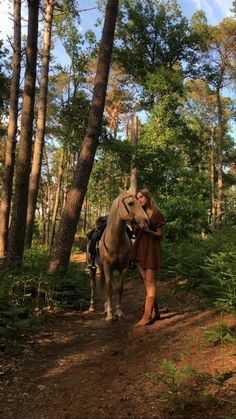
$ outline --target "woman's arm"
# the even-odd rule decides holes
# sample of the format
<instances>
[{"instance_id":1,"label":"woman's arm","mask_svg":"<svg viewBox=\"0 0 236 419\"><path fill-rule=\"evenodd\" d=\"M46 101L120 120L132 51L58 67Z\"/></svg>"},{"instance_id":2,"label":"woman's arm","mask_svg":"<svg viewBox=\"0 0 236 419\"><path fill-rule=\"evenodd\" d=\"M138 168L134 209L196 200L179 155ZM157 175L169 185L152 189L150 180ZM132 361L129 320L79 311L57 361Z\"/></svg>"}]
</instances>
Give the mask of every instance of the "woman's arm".
<instances>
[{"instance_id":1,"label":"woman's arm","mask_svg":"<svg viewBox=\"0 0 236 419\"><path fill-rule=\"evenodd\" d=\"M143 222L139 223L139 225L142 230L143 231L150 235L155 237L158 238L162 238L163 236L163 227L161 226L162 227L157 227L155 231L150 229L149 228L146 223L141 223Z\"/></svg>"}]
</instances>

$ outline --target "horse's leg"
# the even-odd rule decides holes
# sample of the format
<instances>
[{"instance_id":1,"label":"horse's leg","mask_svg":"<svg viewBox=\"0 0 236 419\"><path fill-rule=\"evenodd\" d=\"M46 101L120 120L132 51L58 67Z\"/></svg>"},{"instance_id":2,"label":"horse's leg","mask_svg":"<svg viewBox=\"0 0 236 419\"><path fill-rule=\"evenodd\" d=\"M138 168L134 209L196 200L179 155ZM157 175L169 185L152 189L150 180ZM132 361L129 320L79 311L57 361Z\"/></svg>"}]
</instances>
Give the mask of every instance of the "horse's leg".
<instances>
[{"instance_id":1,"label":"horse's leg","mask_svg":"<svg viewBox=\"0 0 236 419\"><path fill-rule=\"evenodd\" d=\"M104 271L103 264L100 268L100 293L101 297L104 302L104 313L105 315L107 311L106 308L106 279Z\"/></svg>"},{"instance_id":2,"label":"horse's leg","mask_svg":"<svg viewBox=\"0 0 236 419\"><path fill-rule=\"evenodd\" d=\"M124 268L120 270L119 283L118 291L116 308L115 310L115 314L118 318L122 318L124 315L121 306L122 297L123 293L124 285L124 277L127 270L126 266L125 268Z\"/></svg>"},{"instance_id":3,"label":"horse's leg","mask_svg":"<svg viewBox=\"0 0 236 419\"><path fill-rule=\"evenodd\" d=\"M111 321L113 319L112 310L112 270L110 264L104 261L103 266L106 282L106 287L105 304L105 308L106 316L105 320L107 321Z\"/></svg>"},{"instance_id":4,"label":"horse's leg","mask_svg":"<svg viewBox=\"0 0 236 419\"><path fill-rule=\"evenodd\" d=\"M91 291L90 298L90 303L89 312L93 312L95 309L95 303L96 285L96 269L89 269L90 281L90 293Z\"/></svg>"}]
</instances>

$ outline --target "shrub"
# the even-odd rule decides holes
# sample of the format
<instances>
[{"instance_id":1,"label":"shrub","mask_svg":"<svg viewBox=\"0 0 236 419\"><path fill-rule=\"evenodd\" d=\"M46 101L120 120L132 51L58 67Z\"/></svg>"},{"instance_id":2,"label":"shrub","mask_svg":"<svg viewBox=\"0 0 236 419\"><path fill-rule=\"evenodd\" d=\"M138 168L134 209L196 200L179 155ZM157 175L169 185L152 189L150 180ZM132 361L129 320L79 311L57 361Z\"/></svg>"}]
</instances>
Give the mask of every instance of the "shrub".
<instances>
[{"instance_id":1,"label":"shrub","mask_svg":"<svg viewBox=\"0 0 236 419\"><path fill-rule=\"evenodd\" d=\"M233 342L235 341L235 337L225 321L220 321L216 326L210 327L205 330L203 334L204 340L211 343L224 345L225 344L229 342Z\"/></svg>"},{"instance_id":2,"label":"shrub","mask_svg":"<svg viewBox=\"0 0 236 419\"><path fill-rule=\"evenodd\" d=\"M45 248L39 246L27 251L26 251L23 269L10 269L2 270L2 276L0 286L0 332L2 336L2 345L5 346L8 341L15 341L20 338L25 331L30 329L38 322L36 314L40 313L50 308L50 311L57 307L79 309L83 309L88 306L89 296L89 285L88 276L78 263L71 263L67 272L64 276L55 276L47 275L46 269L48 258L48 254Z\"/></svg>"},{"instance_id":3,"label":"shrub","mask_svg":"<svg viewBox=\"0 0 236 419\"><path fill-rule=\"evenodd\" d=\"M188 240L183 240L176 243L163 242L163 250L165 262L165 268L164 272L173 273L186 279L186 285L188 289L197 287L211 298L218 308L225 310L231 310L235 309L236 297L235 289L236 281L236 228L224 229L205 236L195 236Z\"/></svg>"}]
</instances>

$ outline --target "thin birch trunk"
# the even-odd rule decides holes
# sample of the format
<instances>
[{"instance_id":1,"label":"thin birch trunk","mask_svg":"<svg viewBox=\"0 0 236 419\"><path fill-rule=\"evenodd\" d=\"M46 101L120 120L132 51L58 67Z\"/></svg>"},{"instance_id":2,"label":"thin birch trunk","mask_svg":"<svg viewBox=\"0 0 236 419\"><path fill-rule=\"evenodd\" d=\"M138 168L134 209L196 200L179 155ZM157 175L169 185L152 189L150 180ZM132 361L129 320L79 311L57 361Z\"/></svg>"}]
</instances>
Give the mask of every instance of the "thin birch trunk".
<instances>
[{"instance_id":1,"label":"thin birch trunk","mask_svg":"<svg viewBox=\"0 0 236 419\"><path fill-rule=\"evenodd\" d=\"M19 91L20 72L21 68L20 64L21 60L21 0L14 0L13 18L14 20L14 41L13 46L12 73L12 77L10 95L9 118L8 133L6 147L5 164L5 168L0 207L0 257L4 257L7 251L8 231L12 193L12 187L14 171L16 143L17 125L18 113Z\"/></svg>"}]
</instances>

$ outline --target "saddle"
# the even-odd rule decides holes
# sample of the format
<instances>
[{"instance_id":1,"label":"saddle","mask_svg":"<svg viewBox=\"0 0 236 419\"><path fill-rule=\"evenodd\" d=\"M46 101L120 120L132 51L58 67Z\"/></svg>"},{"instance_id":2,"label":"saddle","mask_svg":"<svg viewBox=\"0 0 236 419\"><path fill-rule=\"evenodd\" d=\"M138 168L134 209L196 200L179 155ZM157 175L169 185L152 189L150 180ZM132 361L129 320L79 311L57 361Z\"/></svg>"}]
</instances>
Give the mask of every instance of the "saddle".
<instances>
[{"instance_id":1,"label":"saddle","mask_svg":"<svg viewBox=\"0 0 236 419\"><path fill-rule=\"evenodd\" d=\"M108 216L101 216L103 217L99 217L96 221L96 225L95 228L90 231L86 234L87 237L90 241L91 242L95 243L100 240L100 239L105 228L107 223L107 220Z\"/></svg>"},{"instance_id":2,"label":"saddle","mask_svg":"<svg viewBox=\"0 0 236 419\"><path fill-rule=\"evenodd\" d=\"M86 234L86 237L90 240L89 249L88 249L90 253L93 253L96 247L96 243L100 240L107 224L107 222L108 216L101 216L96 220L96 224L95 228L90 231ZM129 226L126 226L126 230L127 234L130 239L130 240L135 238L136 236L135 234Z\"/></svg>"},{"instance_id":3,"label":"saddle","mask_svg":"<svg viewBox=\"0 0 236 419\"><path fill-rule=\"evenodd\" d=\"M96 269L95 258L100 255L99 254L97 244L101 238L104 231L106 227L107 223L108 216L101 216L96 220L96 224L95 228L89 231L86 235L89 241L88 251L89 253L88 267L92 269ZM137 233L132 223L132 229L128 226L126 226L126 232L131 242L131 239L135 239L137 235ZM130 270L135 268L135 264L131 261L129 261L129 266Z\"/></svg>"}]
</instances>

